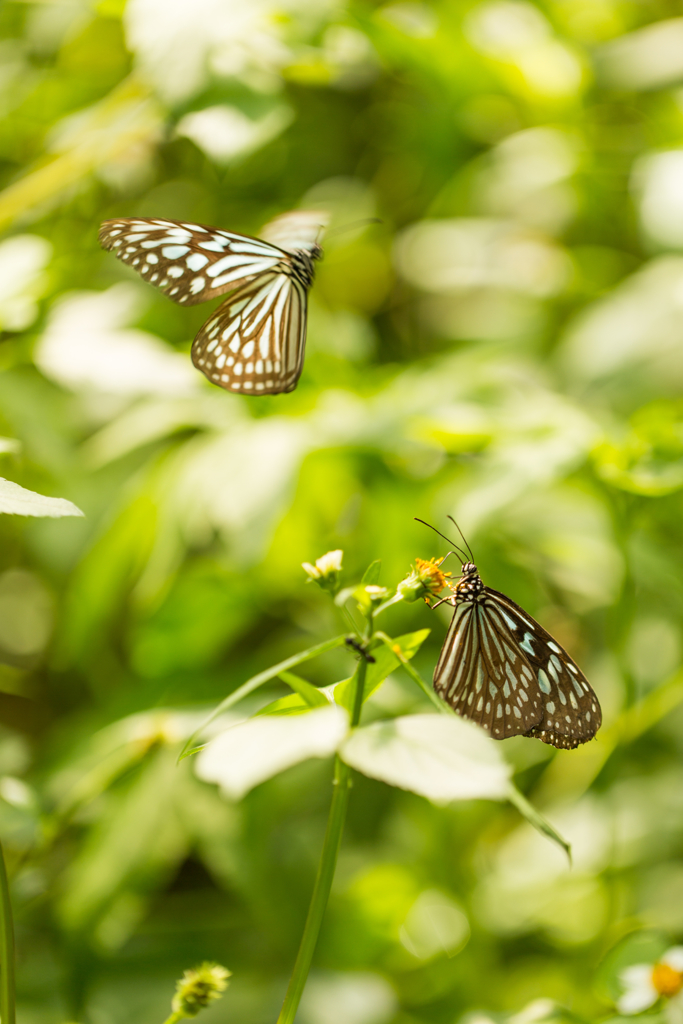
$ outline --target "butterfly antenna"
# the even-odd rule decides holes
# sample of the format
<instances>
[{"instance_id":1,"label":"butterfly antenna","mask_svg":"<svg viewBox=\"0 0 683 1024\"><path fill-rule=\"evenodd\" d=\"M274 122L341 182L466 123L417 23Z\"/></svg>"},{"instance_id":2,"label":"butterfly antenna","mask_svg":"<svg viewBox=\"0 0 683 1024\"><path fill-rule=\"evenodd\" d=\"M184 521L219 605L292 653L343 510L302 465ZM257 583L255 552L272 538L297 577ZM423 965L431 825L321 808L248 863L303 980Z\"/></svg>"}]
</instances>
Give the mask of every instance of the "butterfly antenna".
<instances>
[{"instance_id":1,"label":"butterfly antenna","mask_svg":"<svg viewBox=\"0 0 683 1024\"><path fill-rule=\"evenodd\" d=\"M450 545L453 547L454 551L449 553L453 553L457 554L463 564L468 560L468 556L459 547L459 546L452 541L430 524L423 520L417 517L414 517L415 520L426 526L435 532L446 541Z\"/></svg>"},{"instance_id":2,"label":"butterfly antenna","mask_svg":"<svg viewBox=\"0 0 683 1024\"><path fill-rule=\"evenodd\" d=\"M455 520L451 515L446 516L451 520L456 527L469 553L472 563L475 561L473 552L469 544L463 534L461 529Z\"/></svg>"},{"instance_id":3,"label":"butterfly antenna","mask_svg":"<svg viewBox=\"0 0 683 1024\"><path fill-rule=\"evenodd\" d=\"M333 229L325 234L327 239L337 234L356 228L360 226L367 225L375 223L380 224L384 222L379 218L364 218Z\"/></svg>"}]
</instances>

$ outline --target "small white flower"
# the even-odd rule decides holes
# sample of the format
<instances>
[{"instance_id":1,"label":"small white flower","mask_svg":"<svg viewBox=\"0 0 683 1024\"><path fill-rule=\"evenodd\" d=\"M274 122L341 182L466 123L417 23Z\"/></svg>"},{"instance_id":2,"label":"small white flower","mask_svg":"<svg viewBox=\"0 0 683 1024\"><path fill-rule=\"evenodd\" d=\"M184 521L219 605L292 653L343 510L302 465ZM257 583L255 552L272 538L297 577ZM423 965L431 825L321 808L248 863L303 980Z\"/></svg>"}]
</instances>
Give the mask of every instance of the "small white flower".
<instances>
[{"instance_id":1,"label":"small white flower","mask_svg":"<svg viewBox=\"0 0 683 1024\"><path fill-rule=\"evenodd\" d=\"M683 973L683 946L676 946L670 948L662 957L659 962L671 968L676 972Z\"/></svg>"},{"instance_id":2,"label":"small white flower","mask_svg":"<svg viewBox=\"0 0 683 1024\"><path fill-rule=\"evenodd\" d=\"M334 571L341 571L343 555L343 551L339 549L328 552L316 561L316 565L324 575Z\"/></svg>"},{"instance_id":3,"label":"small white flower","mask_svg":"<svg viewBox=\"0 0 683 1024\"><path fill-rule=\"evenodd\" d=\"M315 565L307 562L302 563L302 567L308 574L308 582L315 581L324 589L336 592L339 573L342 567L343 551L339 549L328 552L317 559Z\"/></svg>"},{"instance_id":4,"label":"small white flower","mask_svg":"<svg viewBox=\"0 0 683 1024\"><path fill-rule=\"evenodd\" d=\"M640 1013L652 1006L663 996L671 1000L679 994L683 988L683 946L676 946L668 949L656 963L647 963L632 965L621 972L620 977L624 990L617 1003L618 1012L628 1015Z\"/></svg>"},{"instance_id":5,"label":"small white flower","mask_svg":"<svg viewBox=\"0 0 683 1024\"><path fill-rule=\"evenodd\" d=\"M637 1014L653 1005L659 999L659 994L652 981L653 964L635 964L622 971L619 977L625 990L617 1002L617 1008L619 1012L628 1015Z\"/></svg>"}]
</instances>

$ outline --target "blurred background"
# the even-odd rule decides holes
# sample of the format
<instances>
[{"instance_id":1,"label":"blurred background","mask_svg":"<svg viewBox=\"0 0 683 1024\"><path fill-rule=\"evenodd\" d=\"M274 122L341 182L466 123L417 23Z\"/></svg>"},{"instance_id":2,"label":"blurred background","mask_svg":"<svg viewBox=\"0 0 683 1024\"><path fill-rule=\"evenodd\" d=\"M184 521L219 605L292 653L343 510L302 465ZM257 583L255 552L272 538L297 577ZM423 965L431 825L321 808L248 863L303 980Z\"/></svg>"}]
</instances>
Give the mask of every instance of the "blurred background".
<instances>
[{"instance_id":1,"label":"blurred background","mask_svg":"<svg viewBox=\"0 0 683 1024\"><path fill-rule=\"evenodd\" d=\"M206 957L235 972L230 991L203 1019L258 1024L274 1021L296 950L318 858L330 792L330 762L309 760L230 805L176 761L177 748L206 709L263 667L345 629L321 590L307 585L299 563L343 547L348 583L380 557L383 585L395 586L415 559L447 550L414 516L444 528L453 513L467 534L486 582L521 603L561 640L590 676L604 707L601 741L568 753L522 738L504 743L521 787L574 844L574 869L507 806L475 801L444 809L362 777L357 778L335 886L300 1024L446 1024L520 1012L531 1000L553 1000L587 1018L612 1012L596 970L615 943L643 927L683 937L683 676L680 672L683 610L683 7L672 0L499 0L377 3L343 0L6 0L0 11L0 474L27 487L73 500L87 513L84 520L0 521L0 835L7 849L17 917L21 1024L145 1024L166 1018L175 977ZM161 216L256 233L269 217L299 206L331 209L334 227L382 218L331 236L311 296L308 353L300 385L290 396L246 399L214 389L190 365L189 344L211 307L178 308L97 246L98 222L116 216ZM430 679L450 614L418 605L392 608L383 627L393 633L432 628L415 664ZM425 707L417 690L396 675L375 697L367 714L400 714ZM323 686L348 675L354 661L337 651L307 666L306 677Z\"/></svg>"}]
</instances>

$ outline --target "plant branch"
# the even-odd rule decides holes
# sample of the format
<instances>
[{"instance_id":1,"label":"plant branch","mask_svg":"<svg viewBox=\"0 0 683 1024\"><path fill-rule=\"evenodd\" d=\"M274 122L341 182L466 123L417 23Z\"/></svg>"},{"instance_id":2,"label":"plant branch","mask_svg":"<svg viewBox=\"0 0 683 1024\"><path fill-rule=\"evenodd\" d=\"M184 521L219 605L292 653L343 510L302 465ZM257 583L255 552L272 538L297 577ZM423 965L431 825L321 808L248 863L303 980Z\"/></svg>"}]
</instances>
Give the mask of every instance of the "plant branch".
<instances>
[{"instance_id":1,"label":"plant branch","mask_svg":"<svg viewBox=\"0 0 683 1024\"><path fill-rule=\"evenodd\" d=\"M525 797L512 782L509 783L508 799L535 829L540 833L550 839L562 848L568 857L570 867L572 863L571 849L570 845L550 823Z\"/></svg>"},{"instance_id":2,"label":"plant branch","mask_svg":"<svg viewBox=\"0 0 683 1024\"><path fill-rule=\"evenodd\" d=\"M3 1024L15 1024L15 955L13 922L8 879L2 846L0 844L0 1018Z\"/></svg>"},{"instance_id":3,"label":"plant branch","mask_svg":"<svg viewBox=\"0 0 683 1024\"><path fill-rule=\"evenodd\" d=\"M351 768L337 757L335 758L333 791L323 848L304 930L289 985L277 1024L293 1024L308 975L330 893L337 862L348 804L351 780ZM361 657L356 670L355 687L351 727L357 725L360 719L367 667L367 662Z\"/></svg>"},{"instance_id":4,"label":"plant branch","mask_svg":"<svg viewBox=\"0 0 683 1024\"><path fill-rule=\"evenodd\" d=\"M398 659L404 669L423 691L428 698L437 708L441 713L452 714L452 709L441 700L432 688L426 683L404 655L398 646L388 635L381 631L376 631L374 636L384 642Z\"/></svg>"},{"instance_id":5,"label":"plant branch","mask_svg":"<svg viewBox=\"0 0 683 1024\"><path fill-rule=\"evenodd\" d=\"M404 595L398 592L376 608L374 614L376 616L383 612L390 607L404 600Z\"/></svg>"}]
</instances>

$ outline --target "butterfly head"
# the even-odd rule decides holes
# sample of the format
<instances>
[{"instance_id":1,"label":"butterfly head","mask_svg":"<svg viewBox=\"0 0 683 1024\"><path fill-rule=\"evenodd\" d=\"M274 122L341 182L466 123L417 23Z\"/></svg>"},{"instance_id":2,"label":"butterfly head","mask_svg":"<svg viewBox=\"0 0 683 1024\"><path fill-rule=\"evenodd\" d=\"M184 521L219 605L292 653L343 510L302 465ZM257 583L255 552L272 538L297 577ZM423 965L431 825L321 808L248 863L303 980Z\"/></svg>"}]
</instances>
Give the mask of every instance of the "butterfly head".
<instances>
[{"instance_id":1,"label":"butterfly head","mask_svg":"<svg viewBox=\"0 0 683 1024\"><path fill-rule=\"evenodd\" d=\"M484 592L484 586L478 572L477 566L472 562L464 562L462 566L461 576L454 588L457 597L462 600L476 600L478 596Z\"/></svg>"}]
</instances>

